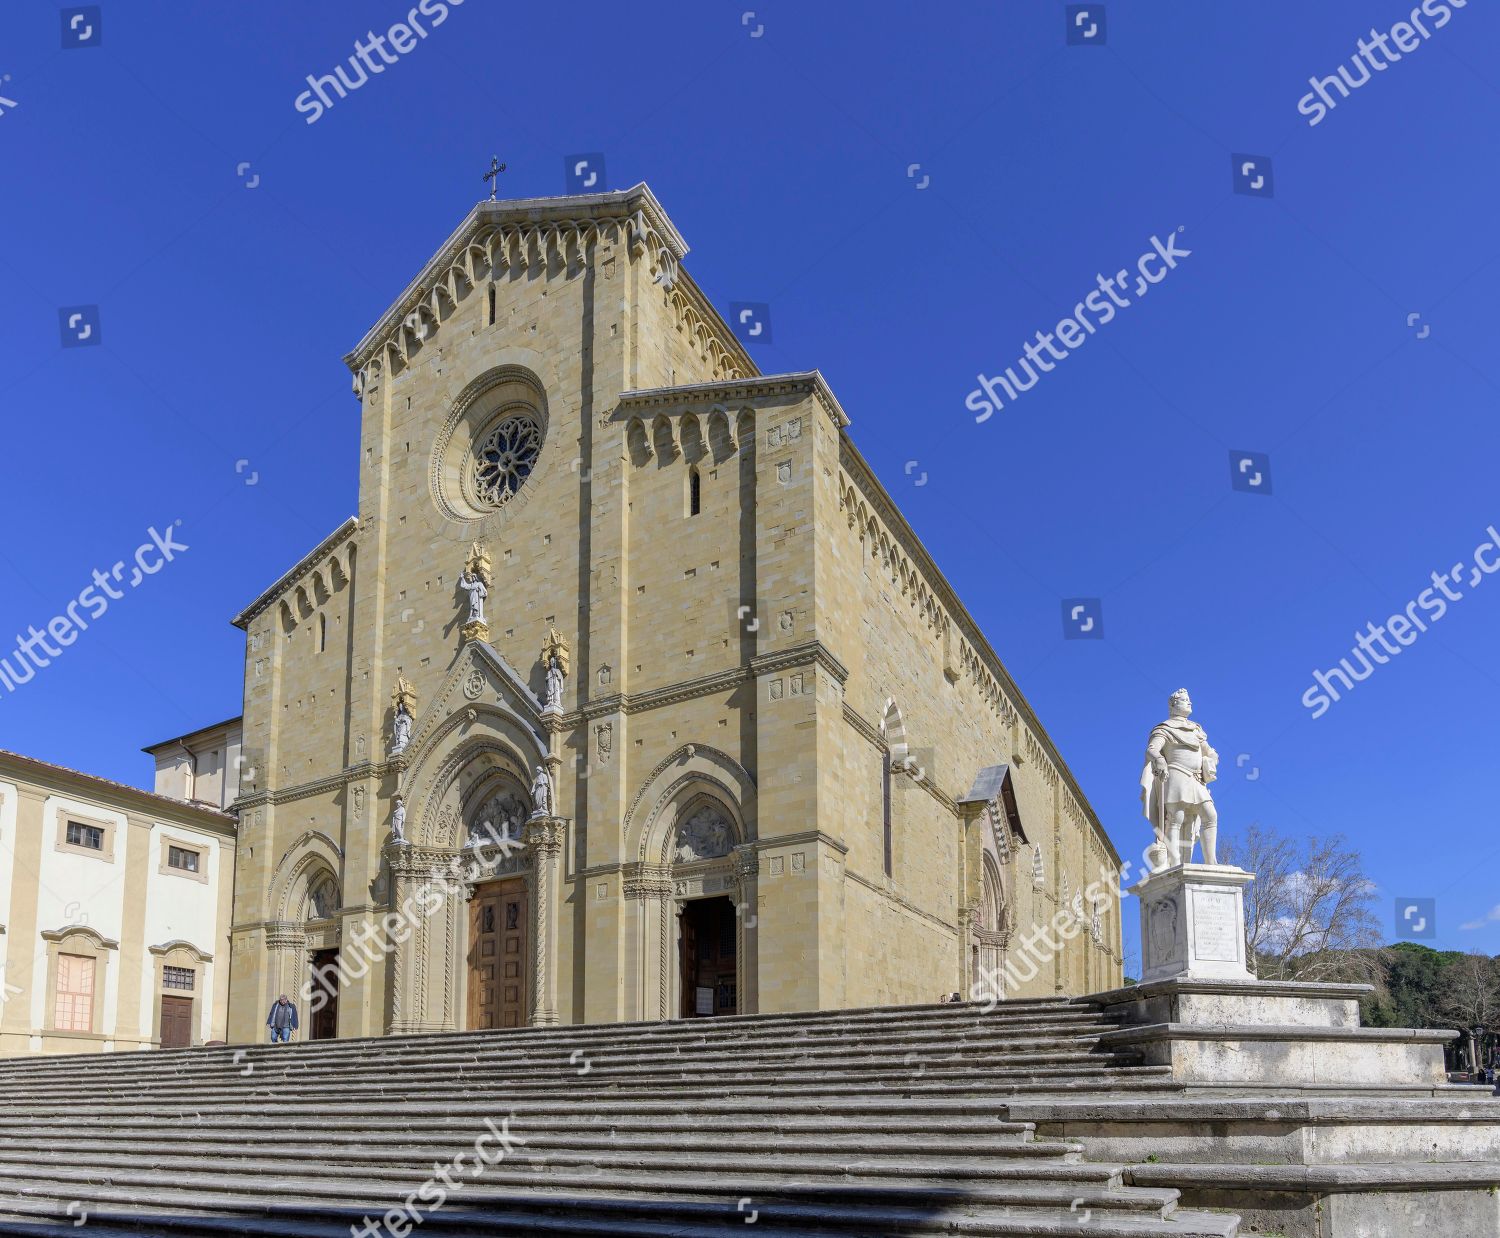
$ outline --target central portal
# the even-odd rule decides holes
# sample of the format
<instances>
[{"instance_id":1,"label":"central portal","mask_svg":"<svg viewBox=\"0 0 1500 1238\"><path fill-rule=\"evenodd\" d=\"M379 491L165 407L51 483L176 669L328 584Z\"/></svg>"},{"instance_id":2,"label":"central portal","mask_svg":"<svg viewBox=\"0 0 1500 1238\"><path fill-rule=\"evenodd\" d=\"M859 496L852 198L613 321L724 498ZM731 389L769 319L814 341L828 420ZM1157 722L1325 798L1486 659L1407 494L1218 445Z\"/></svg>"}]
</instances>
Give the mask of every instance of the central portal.
<instances>
[{"instance_id":1,"label":"central portal","mask_svg":"<svg viewBox=\"0 0 1500 1238\"><path fill-rule=\"evenodd\" d=\"M478 886L470 903L469 974L467 1025L469 1030L522 1027L528 1023L529 967L527 897L525 879L514 879Z\"/></svg>"},{"instance_id":2,"label":"central portal","mask_svg":"<svg viewBox=\"0 0 1500 1238\"><path fill-rule=\"evenodd\" d=\"M680 918L682 1018L738 1014L737 975L737 919L733 902L727 896L689 901L683 907Z\"/></svg>"}]
</instances>

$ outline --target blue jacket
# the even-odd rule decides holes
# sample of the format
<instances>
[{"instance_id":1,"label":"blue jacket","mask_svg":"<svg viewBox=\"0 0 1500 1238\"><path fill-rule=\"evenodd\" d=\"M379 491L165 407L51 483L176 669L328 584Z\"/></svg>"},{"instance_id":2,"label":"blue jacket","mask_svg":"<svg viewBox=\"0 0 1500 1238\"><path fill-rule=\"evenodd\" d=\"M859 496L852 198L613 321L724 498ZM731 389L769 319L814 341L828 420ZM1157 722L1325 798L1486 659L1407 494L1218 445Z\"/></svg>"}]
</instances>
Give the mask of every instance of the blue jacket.
<instances>
[{"instance_id":1,"label":"blue jacket","mask_svg":"<svg viewBox=\"0 0 1500 1238\"><path fill-rule=\"evenodd\" d=\"M297 1008L294 1002L289 1002L283 1005L278 1001L273 1003L266 1022L267 1027L274 1028L289 1027L293 1030L297 1030L299 1025Z\"/></svg>"}]
</instances>

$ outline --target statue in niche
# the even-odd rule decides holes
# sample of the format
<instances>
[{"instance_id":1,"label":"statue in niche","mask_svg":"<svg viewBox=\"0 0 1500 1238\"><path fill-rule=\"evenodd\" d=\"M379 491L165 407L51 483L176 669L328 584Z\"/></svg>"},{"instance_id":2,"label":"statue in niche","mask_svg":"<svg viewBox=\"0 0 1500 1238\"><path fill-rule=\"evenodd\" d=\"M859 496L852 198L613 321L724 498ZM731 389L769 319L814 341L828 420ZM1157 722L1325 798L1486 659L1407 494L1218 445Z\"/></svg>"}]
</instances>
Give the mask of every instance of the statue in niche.
<instances>
[{"instance_id":1,"label":"statue in niche","mask_svg":"<svg viewBox=\"0 0 1500 1238\"><path fill-rule=\"evenodd\" d=\"M391 821L392 838L397 844L407 845L408 841L405 836L404 828L407 812L403 797L398 794L395 798Z\"/></svg>"},{"instance_id":2,"label":"statue in niche","mask_svg":"<svg viewBox=\"0 0 1500 1238\"><path fill-rule=\"evenodd\" d=\"M468 594L469 613L467 622L473 624L486 624L484 605L489 590L482 578L472 574L466 569L459 579L459 587Z\"/></svg>"},{"instance_id":3,"label":"statue in niche","mask_svg":"<svg viewBox=\"0 0 1500 1238\"><path fill-rule=\"evenodd\" d=\"M531 790L534 807L531 815L532 819L549 816L552 810L550 780L545 766L539 764L535 769Z\"/></svg>"},{"instance_id":4,"label":"statue in niche","mask_svg":"<svg viewBox=\"0 0 1500 1238\"><path fill-rule=\"evenodd\" d=\"M389 754L394 757L403 754L411 743L414 711L416 706L417 696L415 688L399 674L397 684L393 693L394 717Z\"/></svg>"},{"instance_id":5,"label":"statue in niche","mask_svg":"<svg viewBox=\"0 0 1500 1238\"><path fill-rule=\"evenodd\" d=\"M468 594L468 616L464 629L466 635L481 640L488 639L488 629L485 611L485 603L493 577L492 563L487 550L482 543L474 542L458 582L459 588Z\"/></svg>"},{"instance_id":6,"label":"statue in niche","mask_svg":"<svg viewBox=\"0 0 1500 1238\"><path fill-rule=\"evenodd\" d=\"M676 851L677 862L684 863L721 857L728 854L732 845L732 830L722 812L711 806L705 805L696 811L679 827Z\"/></svg>"},{"instance_id":7,"label":"statue in niche","mask_svg":"<svg viewBox=\"0 0 1500 1238\"><path fill-rule=\"evenodd\" d=\"M546 708L560 710L562 706L562 697L564 681L564 673L561 662L556 653L553 653L548 661L546 673Z\"/></svg>"}]
</instances>

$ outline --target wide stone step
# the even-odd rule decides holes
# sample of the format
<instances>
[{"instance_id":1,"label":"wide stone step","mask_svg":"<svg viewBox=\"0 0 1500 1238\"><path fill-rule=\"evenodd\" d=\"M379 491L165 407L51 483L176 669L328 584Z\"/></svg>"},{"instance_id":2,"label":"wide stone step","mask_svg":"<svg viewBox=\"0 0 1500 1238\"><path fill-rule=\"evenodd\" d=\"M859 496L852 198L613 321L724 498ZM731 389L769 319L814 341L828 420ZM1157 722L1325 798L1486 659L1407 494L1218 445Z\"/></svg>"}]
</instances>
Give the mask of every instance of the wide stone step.
<instances>
[{"instance_id":1,"label":"wide stone step","mask_svg":"<svg viewBox=\"0 0 1500 1238\"><path fill-rule=\"evenodd\" d=\"M1080 1070L977 1080L962 1075L951 1080L901 1079L798 1083L797 1090L805 1096L965 1097L977 1105L1002 1103L1008 1097L1028 1095L1078 1095L1090 1092L1112 1095L1134 1090L1153 1094L1172 1081L1159 1067L1092 1072ZM190 1121L211 1110L258 1118L281 1112L371 1115L372 1108L389 1113L428 1111L431 1106L390 1091L349 1088L316 1098L294 1093L289 1097L270 1091L258 1094L217 1097L211 1094L119 1099L74 1099L41 1107L77 1115L103 1117L169 1108ZM601 1105L610 1097L628 1098L627 1105L639 1105L652 1096L675 1099L680 1110L710 1099L732 1097L755 1103L776 1101L780 1095L774 1079L758 1087L751 1083L730 1087L706 1081L668 1085L629 1085L568 1089L557 1084L501 1089L488 1099L487 1110L519 1108L530 1100L554 1098L571 1090L580 1104ZM485 1094L469 1088L468 1096L484 1101ZM0 1125L7 1120L6 1106L0 1102Z\"/></svg>"},{"instance_id":2,"label":"wide stone step","mask_svg":"<svg viewBox=\"0 0 1500 1238\"><path fill-rule=\"evenodd\" d=\"M1051 1166L1077 1164L1083 1147L1069 1140L1031 1140L1008 1135L980 1141L821 1136L772 1141L759 1136L725 1137L717 1132L710 1148L700 1136L655 1137L640 1135L594 1137L525 1128L511 1122L507 1127L521 1145L514 1154L521 1161L553 1164L695 1166L773 1168L787 1172L830 1172L857 1163L867 1169L901 1173L923 1158L931 1165L949 1164L940 1176L956 1172L1019 1177L1033 1172L1054 1177ZM54 1164L148 1168L208 1161L203 1167L239 1171L238 1162L288 1161L331 1166L423 1166L472 1145L473 1136L457 1137L450 1131L446 1138L415 1137L372 1143L319 1144L311 1135L303 1140L253 1142L199 1138L171 1141L157 1137L108 1148L94 1136L51 1141L42 1149L20 1140L0 1139L0 1165Z\"/></svg>"},{"instance_id":3,"label":"wide stone step","mask_svg":"<svg viewBox=\"0 0 1500 1238\"><path fill-rule=\"evenodd\" d=\"M529 1147L514 1148L498 1166L483 1171L484 1185L513 1192L568 1189L622 1196L668 1192L689 1196L720 1195L730 1191L768 1199L796 1193L860 1186L882 1192L960 1190L993 1205L1060 1204L1148 1211L1171 1204L1176 1192L1123 1187L1121 1166L1058 1160L1041 1163L995 1157L980 1163L914 1156L857 1157L767 1154L750 1156L703 1153L691 1157L625 1151L616 1155L547 1151L535 1156ZM134 1156L99 1154L83 1170L75 1159L43 1154L24 1161L0 1157L0 1189L54 1183L82 1193L96 1185L181 1187L255 1195L272 1187L277 1196L307 1188L316 1196L345 1191L351 1182L365 1182L382 1189L412 1191L434 1176L434 1164L447 1164L461 1152L472 1163L473 1139L462 1150L449 1146L399 1160L331 1162L309 1158L190 1158L153 1156L149 1148Z\"/></svg>"},{"instance_id":4,"label":"wide stone step","mask_svg":"<svg viewBox=\"0 0 1500 1238\"><path fill-rule=\"evenodd\" d=\"M977 1083L972 1081L930 1082L926 1080L864 1083L857 1089L846 1083L801 1083L796 1087L803 1100L830 1098L901 1098L913 1102L941 1098L957 1099L977 1110L993 1107L1011 1096L1118 1095L1131 1091L1152 1097L1173 1086L1168 1071L1155 1067L1132 1068L1095 1074L1073 1073L1057 1078L1025 1078ZM84 1122L170 1110L181 1120L198 1122L207 1114L231 1115L247 1121L271 1121L299 1115L372 1118L372 1105L367 1101L310 1101L293 1093L284 1095L268 1091L265 1095L231 1101L196 1098L197 1104L160 1101L143 1097L115 1101L73 1102L54 1108ZM655 1093L668 1098L667 1108L676 1113L729 1099L742 1106L773 1107L787 1102L776 1087L727 1089L706 1083L676 1088L644 1089L623 1088L579 1095L579 1103L600 1109L616 1098L624 1111L643 1112ZM497 1106L520 1111L536 1099L555 1099L565 1090L552 1085L531 1091L511 1089L481 1107L492 1114ZM397 1091L379 1096L378 1114L395 1115L443 1110L444 1103L409 1099ZM0 1128L11 1119L0 1104Z\"/></svg>"},{"instance_id":5,"label":"wide stone step","mask_svg":"<svg viewBox=\"0 0 1500 1238\"><path fill-rule=\"evenodd\" d=\"M677 1046L815 1046L821 1044L895 1044L907 1040L949 1040L971 1037L1043 1036L1083 1029L1090 1032L1119 1030L1119 1023L1091 1011L1013 1019L977 1015L963 1022L935 1023L928 1019L882 1027L808 1029L800 1027L714 1029L722 1021L706 1020L637 1025L592 1025L433 1034L411 1037L333 1039L274 1046L263 1042L240 1046L215 1046L86 1057L0 1060L0 1077L10 1074L70 1073L69 1063L103 1071L134 1063L146 1068L167 1071L181 1068L200 1071L216 1063L273 1059L293 1052L303 1061L367 1063L371 1059L420 1061L457 1059L467 1054L506 1053L530 1055L555 1047L586 1047L598 1045L658 1052ZM16 1061L28 1062L32 1069L15 1071Z\"/></svg>"},{"instance_id":6,"label":"wide stone step","mask_svg":"<svg viewBox=\"0 0 1500 1238\"><path fill-rule=\"evenodd\" d=\"M633 1185L598 1177L563 1194L546 1188L494 1190L487 1181L462 1183L452 1205L425 1218L421 1233L518 1232L488 1229L485 1224L494 1213L557 1215L576 1221L622 1215L652 1221L658 1228L644 1232L676 1236L679 1222L715 1220L742 1228L753 1215L759 1236L779 1225L817 1227L799 1232L840 1232L856 1234L941 1233L1013 1235L1070 1234L1096 1238L1132 1238L1136 1235L1232 1236L1236 1230L1221 1217L1199 1223L1175 1210L1176 1191L1123 1188L1097 1192L981 1185L962 1189L904 1184L876 1186L785 1183L773 1191L741 1178L682 1194L682 1188L626 1198L617 1193ZM44 1193L66 1208L65 1200L94 1214L103 1206L120 1204L148 1211L153 1219L194 1210L254 1216L271 1210L228 1183L207 1176L140 1183L117 1175L109 1185L95 1186L73 1179L39 1180L28 1193L34 1201ZM258 1191L275 1195L278 1212L350 1209L346 1216L374 1218L412 1195L410 1186L348 1180L336 1187L301 1177L262 1181ZM4 1192L16 1189L0 1175L0 1210L9 1206ZM1095 1209L1085 1199L1108 1205ZM280 1231L306 1233L300 1226Z\"/></svg>"},{"instance_id":7,"label":"wide stone step","mask_svg":"<svg viewBox=\"0 0 1500 1238\"><path fill-rule=\"evenodd\" d=\"M856 1215L816 1207L791 1216L785 1208L764 1214L749 1201L674 1207L669 1217L631 1202L609 1206L558 1196L546 1212L491 1203L480 1214L463 1204L426 1215L419 1233L437 1238L482 1238L489 1235L532 1235L565 1238L712 1238L745 1233L745 1223L754 1218L756 1238L807 1238L834 1233L892 1238L903 1235L956 1234L989 1238L1236 1238L1239 1224L1231 1216L1179 1210L1168 1220L1127 1217L1082 1220L1076 1211L1065 1217L1031 1212L981 1218L939 1210L865 1207ZM376 1215L361 1209L264 1207L252 1213L224 1216L164 1212L161 1208L113 1206L88 1212L88 1238L287 1238L346 1238ZM0 1234L44 1238L78 1238L72 1222L48 1224L46 1219L60 1214L55 1202L0 1201Z\"/></svg>"},{"instance_id":8,"label":"wide stone step","mask_svg":"<svg viewBox=\"0 0 1500 1238\"><path fill-rule=\"evenodd\" d=\"M502 1072L510 1068L530 1072L541 1062L576 1073L583 1062L597 1068L653 1067L666 1063L690 1062L707 1066L727 1062L812 1065L857 1060L958 1062L978 1057L1026 1060L1026 1056L1095 1052L1103 1036L1116 1029L1096 1024L1047 1034L997 1035L986 1033L935 1039L931 1036L903 1038L898 1047L860 1042L854 1051L849 1044L708 1045L650 1046L607 1045L596 1049L566 1041L522 1051L497 1049L448 1055L373 1055L349 1061L322 1062L320 1055L287 1045L274 1052L252 1056L250 1050L240 1050L238 1059L188 1060L154 1067L139 1054L106 1055L79 1064L90 1068L82 1071L38 1072L7 1082L7 1086L38 1088L53 1086L137 1086L142 1080L189 1079L202 1082L268 1075L317 1079L369 1072L437 1075L446 1072Z\"/></svg>"},{"instance_id":9,"label":"wide stone step","mask_svg":"<svg viewBox=\"0 0 1500 1238\"><path fill-rule=\"evenodd\" d=\"M196 1123L189 1127L176 1120L115 1121L107 1125L29 1119L0 1121L0 1147L94 1147L113 1142L132 1144L146 1141L206 1146L222 1138L238 1149L260 1145L287 1147L307 1143L316 1147L406 1145L419 1138L437 1142L451 1137L456 1126L451 1118L412 1116L393 1129L373 1126L370 1121L315 1119L266 1131L231 1121ZM783 1113L751 1115L730 1113L714 1116L713 1125L716 1140L791 1143L802 1139L839 1146L877 1139L901 1140L906 1147L925 1141L967 1147L1007 1137L1030 1142L1034 1137L1034 1124L969 1114L951 1115L937 1121L897 1111L867 1117L858 1110L797 1118ZM664 1117L647 1115L636 1118L565 1111L516 1115L533 1129L544 1129L549 1136L620 1140L666 1140L679 1138L698 1146L705 1124L701 1116Z\"/></svg>"},{"instance_id":10,"label":"wide stone step","mask_svg":"<svg viewBox=\"0 0 1500 1238\"><path fill-rule=\"evenodd\" d=\"M827 1011L780 1015L748 1015L695 1020L677 1020L417 1034L298 1042L298 1052L336 1056L365 1053L383 1056L389 1053L437 1054L486 1043L522 1047L564 1040L581 1045L594 1040L620 1045L639 1039L658 1044L685 1038L755 1039L770 1036L814 1037L824 1035L856 1042L878 1036L885 1030L924 1029L929 1033L965 1024L977 1027L1000 1027L1019 1021L1044 1022L1082 1018L1118 1024L1103 1018L1098 1004L1067 999L1038 999L1032 1001L1000 1004L987 1014L977 1002L848 1011ZM171 1069L174 1062L195 1061L241 1053L273 1055L286 1052L288 1047L263 1044L245 1047L223 1046L149 1052L149 1056L160 1068ZM66 1073L72 1065L88 1066L109 1061L109 1057L0 1059L0 1076L51 1069Z\"/></svg>"},{"instance_id":11,"label":"wide stone step","mask_svg":"<svg viewBox=\"0 0 1500 1238\"><path fill-rule=\"evenodd\" d=\"M790 1086L809 1091L896 1090L922 1092L964 1087L976 1095L1004 1091L1007 1087L1050 1083L1054 1088L1080 1086L1089 1080L1104 1086L1132 1077L1157 1079L1171 1076L1163 1069L1083 1059L1073 1063L1026 1067L1017 1066L919 1071L908 1068L811 1072L810 1078L798 1078L786 1072L765 1071L679 1072L668 1074L598 1075L549 1077L513 1083L503 1080L465 1081L465 1095L510 1099L555 1094L562 1089L577 1097L617 1094L691 1095L708 1090L720 1093L752 1093L759 1089ZM0 1115L19 1109L58 1107L104 1108L137 1103L142 1090L96 1090L83 1088L44 1093L13 1092L0 1097ZM221 1103L248 1103L280 1093L261 1082L233 1088L165 1086L150 1091L156 1102L196 1108ZM396 1090L390 1082L352 1082L288 1088L300 1104L386 1099Z\"/></svg>"}]
</instances>

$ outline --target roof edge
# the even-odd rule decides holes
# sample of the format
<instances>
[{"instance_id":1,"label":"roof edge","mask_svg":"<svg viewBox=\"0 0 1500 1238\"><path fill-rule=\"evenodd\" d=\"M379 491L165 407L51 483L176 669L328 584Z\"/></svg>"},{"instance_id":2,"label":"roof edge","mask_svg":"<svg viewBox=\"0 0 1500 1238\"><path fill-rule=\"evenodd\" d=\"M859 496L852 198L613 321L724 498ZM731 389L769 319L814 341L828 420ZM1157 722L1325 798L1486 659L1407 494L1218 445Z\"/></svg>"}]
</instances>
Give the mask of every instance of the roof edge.
<instances>
[{"instance_id":1,"label":"roof edge","mask_svg":"<svg viewBox=\"0 0 1500 1238\"><path fill-rule=\"evenodd\" d=\"M840 428L847 427L851 421L820 370L759 375L755 377L625 391L618 396L617 411L636 411L690 400L717 402L790 392L808 392L814 394Z\"/></svg>"},{"instance_id":2,"label":"roof edge","mask_svg":"<svg viewBox=\"0 0 1500 1238\"><path fill-rule=\"evenodd\" d=\"M574 221L625 220L638 211L644 213L650 225L679 264L690 248L646 183L640 181L629 189L593 194L478 202L342 361L356 374L422 297L435 277L450 266L458 253L481 228L506 223L543 224Z\"/></svg>"},{"instance_id":3,"label":"roof edge","mask_svg":"<svg viewBox=\"0 0 1500 1238\"><path fill-rule=\"evenodd\" d=\"M326 537L279 578L254 601L231 620L232 625L246 631L249 622L283 593L293 579L307 569L314 560L331 550L359 528L358 516L350 516L346 521Z\"/></svg>"},{"instance_id":4,"label":"roof edge","mask_svg":"<svg viewBox=\"0 0 1500 1238\"><path fill-rule=\"evenodd\" d=\"M225 812L201 802L182 800L92 774L9 750L0 749L0 770L15 765L22 772L30 771L40 776L39 781L55 780L58 774L77 780L127 805L132 804L149 809L165 805L210 824L234 826L238 819L234 814Z\"/></svg>"}]
</instances>

